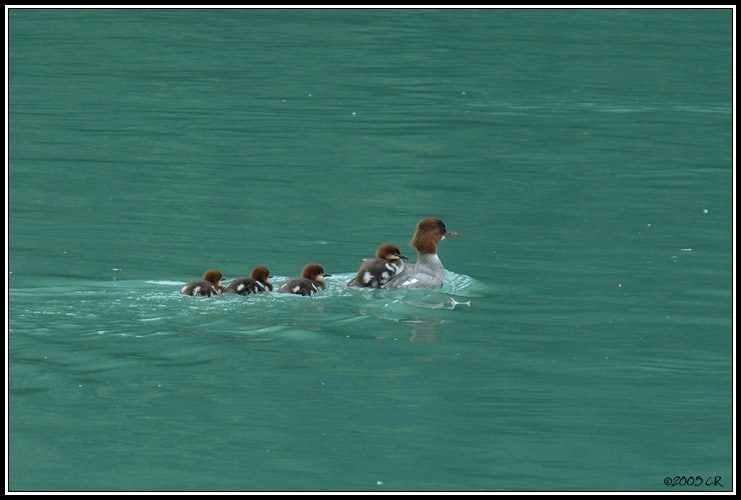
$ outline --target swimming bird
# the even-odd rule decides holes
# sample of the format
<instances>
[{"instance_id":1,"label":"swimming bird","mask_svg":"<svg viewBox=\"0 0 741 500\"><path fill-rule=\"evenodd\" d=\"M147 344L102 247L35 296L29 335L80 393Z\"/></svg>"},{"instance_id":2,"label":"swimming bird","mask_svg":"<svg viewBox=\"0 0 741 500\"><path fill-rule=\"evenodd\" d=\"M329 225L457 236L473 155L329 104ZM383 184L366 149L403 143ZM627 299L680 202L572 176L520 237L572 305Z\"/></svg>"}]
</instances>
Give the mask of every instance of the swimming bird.
<instances>
[{"instance_id":1,"label":"swimming bird","mask_svg":"<svg viewBox=\"0 0 741 500\"><path fill-rule=\"evenodd\" d=\"M282 284L277 291L280 293L290 293L308 296L326 288L326 284L322 279L322 277L332 276L325 273L321 265L312 263L305 266L303 269L301 278L292 279Z\"/></svg>"},{"instance_id":2,"label":"swimming bird","mask_svg":"<svg viewBox=\"0 0 741 500\"><path fill-rule=\"evenodd\" d=\"M418 223L415 233L409 245L417 250L417 260L415 264L407 265L384 285L381 287L386 289L409 288L425 288L429 289L442 287L444 277L444 268L437 254L437 245L442 239L459 236L458 234L448 232L443 221L436 218L426 218Z\"/></svg>"},{"instance_id":3,"label":"swimming bird","mask_svg":"<svg viewBox=\"0 0 741 500\"><path fill-rule=\"evenodd\" d=\"M184 285L180 290L180 294L192 296L205 296L209 297L213 295L217 295L221 293L224 288L221 284L222 278L222 272L212 269L205 272L202 280L198 280L192 281Z\"/></svg>"},{"instance_id":4,"label":"swimming bird","mask_svg":"<svg viewBox=\"0 0 741 500\"><path fill-rule=\"evenodd\" d=\"M249 277L242 277L231 280L224 290L223 294L234 294L245 295L273 291L273 285L269 282L270 274L269 270L264 267L260 266L254 268Z\"/></svg>"},{"instance_id":5,"label":"swimming bird","mask_svg":"<svg viewBox=\"0 0 741 500\"><path fill-rule=\"evenodd\" d=\"M356 276L348 283L348 286L359 287L363 287L380 288L404 268L404 264L401 259L408 259L408 257L402 254L399 248L395 245L387 243L382 245L377 249L376 258L372 259L365 259L358 271Z\"/></svg>"}]
</instances>

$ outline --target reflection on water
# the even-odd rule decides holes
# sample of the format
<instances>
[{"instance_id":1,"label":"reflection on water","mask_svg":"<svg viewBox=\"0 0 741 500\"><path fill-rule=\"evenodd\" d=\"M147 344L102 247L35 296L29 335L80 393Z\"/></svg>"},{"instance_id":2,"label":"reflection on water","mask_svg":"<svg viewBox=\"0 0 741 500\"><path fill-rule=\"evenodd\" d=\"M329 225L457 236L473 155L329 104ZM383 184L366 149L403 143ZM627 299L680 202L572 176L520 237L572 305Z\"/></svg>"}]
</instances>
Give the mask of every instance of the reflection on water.
<instances>
[{"instance_id":1,"label":"reflection on water","mask_svg":"<svg viewBox=\"0 0 741 500\"><path fill-rule=\"evenodd\" d=\"M412 325L412 334L410 340L414 342L439 342L438 334L438 330L437 326L444 320L421 318L415 318L404 322Z\"/></svg>"}]
</instances>

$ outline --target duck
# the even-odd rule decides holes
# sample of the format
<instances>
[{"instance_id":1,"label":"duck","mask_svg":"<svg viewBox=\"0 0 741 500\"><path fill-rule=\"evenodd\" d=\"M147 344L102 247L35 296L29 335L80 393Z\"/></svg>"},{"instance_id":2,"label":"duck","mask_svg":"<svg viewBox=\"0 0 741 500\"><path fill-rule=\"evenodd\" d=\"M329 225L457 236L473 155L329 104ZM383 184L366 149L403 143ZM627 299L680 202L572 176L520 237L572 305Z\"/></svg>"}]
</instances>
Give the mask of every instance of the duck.
<instances>
[{"instance_id":1,"label":"duck","mask_svg":"<svg viewBox=\"0 0 741 500\"><path fill-rule=\"evenodd\" d=\"M204 296L209 297L214 295L218 295L225 289L221 284L223 276L219 270L211 269L205 272L202 279L189 282L180 288L180 295L197 296Z\"/></svg>"},{"instance_id":2,"label":"duck","mask_svg":"<svg viewBox=\"0 0 741 500\"><path fill-rule=\"evenodd\" d=\"M278 293L288 293L309 296L317 292L326 288L326 284L321 277L327 277L332 275L325 273L323 266L315 263L311 263L306 265L303 269L301 278L293 279L289 280L281 285L278 290Z\"/></svg>"},{"instance_id":3,"label":"duck","mask_svg":"<svg viewBox=\"0 0 741 500\"><path fill-rule=\"evenodd\" d=\"M418 223L413 237L409 245L417 250L417 260L415 264L405 265L403 269L381 287L386 289L415 288L432 289L441 287L443 283L445 270L437 254L438 243L444 239L454 237L459 237L457 233L448 232L443 221L436 218L425 218Z\"/></svg>"},{"instance_id":4,"label":"duck","mask_svg":"<svg viewBox=\"0 0 741 500\"><path fill-rule=\"evenodd\" d=\"M270 272L266 267L258 266L253 269L249 277L242 277L231 280L222 293L227 294L233 294L246 295L258 293L269 292L273 291L273 285L269 282Z\"/></svg>"},{"instance_id":5,"label":"duck","mask_svg":"<svg viewBox=\"0 0 741 500\"><path fill-rule=\"evenodd\" d=\"M378 247L375 259L365 259L354 278L348 284L348 286L355 287L361 287L380 288L396 275L403 270L404 266L402 259L408 259L408 257L402 254L398 246L390 243L385 243Z\"/></svg>"}]
</instances>

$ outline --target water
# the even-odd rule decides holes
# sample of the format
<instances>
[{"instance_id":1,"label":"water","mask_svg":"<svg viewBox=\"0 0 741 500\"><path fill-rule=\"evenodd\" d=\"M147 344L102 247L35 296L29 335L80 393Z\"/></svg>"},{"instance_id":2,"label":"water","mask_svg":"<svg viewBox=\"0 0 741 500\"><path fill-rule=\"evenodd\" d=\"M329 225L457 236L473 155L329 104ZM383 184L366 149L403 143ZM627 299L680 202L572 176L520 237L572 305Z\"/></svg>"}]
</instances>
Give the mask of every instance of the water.
<instances>
[{"instance_id":1,"label":"water","mask_svg":"<svg viewBox=\"0 0 741 500\"><path fill-rule=\"evenodd\" d=\"M733 313L732 10L33 10L9 11L8 471L10 491L582 491L733 491ZM440 243L447 281L441 290L350 290L343 285L381 242L406 246L420 218L439 217L461 237ZM178 296L179 286L215 266L231 279L264 264L280 283L316 261L332 274L327 291L309 298L279 295L203 299ZM703 486L664 486L665 478L699 477Z\"/></svg>"}]
</instances>

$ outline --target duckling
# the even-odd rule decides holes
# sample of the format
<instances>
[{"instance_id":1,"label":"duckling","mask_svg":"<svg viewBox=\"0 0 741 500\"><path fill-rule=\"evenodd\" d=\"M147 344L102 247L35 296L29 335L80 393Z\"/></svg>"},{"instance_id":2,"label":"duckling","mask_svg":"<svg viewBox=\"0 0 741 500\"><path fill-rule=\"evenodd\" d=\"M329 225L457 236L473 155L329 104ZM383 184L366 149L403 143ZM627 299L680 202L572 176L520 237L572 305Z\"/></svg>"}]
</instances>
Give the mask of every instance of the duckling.
<instances>
[{"instance_id":1,"label":"duckling","mask_svg":"<svg viewBox=\"0 0 741 500\"><path fill-rule=\"evenodd\" d=\"M212 269L205 272L202 280L198 280L192 281L184 285L180 290L180 294L191 296L204 296L208 297L220 294L224 288L221 284L223 276L221 272L214 269Z\"/></svg>"},{"instance_id":2,"label":"duckling","mask_svg":"<svg viewBox=\"0 0 741 500\"><path fill-rule=\"evenodd\" d=\"M380 288L404 268L404 264L401 259L408 259L408 257L402 254L399 248L395 245L387 243L380 246L376 253L376 258L372 259L365 259L358 271L356 276L348 283L348 286L359 287L363 287Z\"/></svg>"},{"instance_id":3,"label":"duckling","mask_svg":"<svg viewBox=\"0 0 741 500\"><path fill-rule=\"evenodd\" d=\"M237 278L231 281L226 287L223 292L225 294L232 294L247 295L257 293L268 292L273 290L273 286L269 281L270 273L267 268L259 266L253 269L250 276Z\"/></svg>"},{"instance_id":4,"label":"duckling","mask_svg":"<svg viewBox=\"0 0 741 500\"><path fill-rule=\"evenodd\" d=\"M326 283L320 278L331 276L330 274L326 274L322 266L318 264L308 264L303 269L301 278L292 279L282 284L277 291L280 293L290 293L308 296L326 288Z\"/></svg>"}]
</instances>

